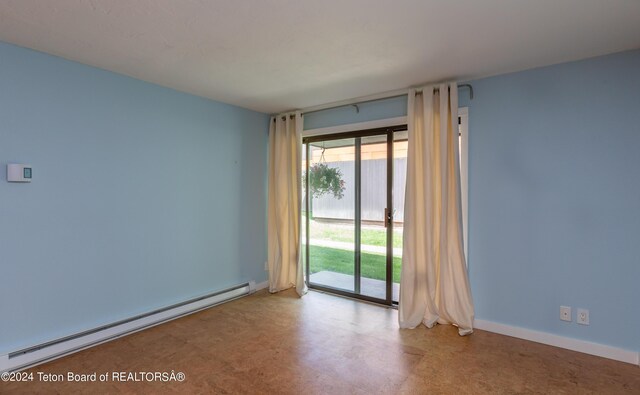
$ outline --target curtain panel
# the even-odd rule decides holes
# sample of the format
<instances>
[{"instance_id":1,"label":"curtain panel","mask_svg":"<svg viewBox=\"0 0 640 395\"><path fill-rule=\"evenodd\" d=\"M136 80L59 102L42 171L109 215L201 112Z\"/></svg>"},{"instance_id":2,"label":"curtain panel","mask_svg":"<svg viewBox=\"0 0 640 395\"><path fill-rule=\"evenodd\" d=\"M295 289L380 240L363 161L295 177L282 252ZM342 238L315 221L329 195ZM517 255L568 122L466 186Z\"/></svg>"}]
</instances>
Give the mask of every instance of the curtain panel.
<instances>
[{"instance_id":1,"label":"curtain panel","mask_svg":"<svg viewBox=\"0 0 640 395\"><path fill-rule=\"evenodd\" d=\"M303 123L300 111L292 114L282 114L271 118L269 134L268 200L268 259L269 291L273 293L296 286L297 293L301 296L307 292L301 258L301 216L300 212L301 196L301 134Z\"/></svg>"},{"instance_id":2,"label":"curtain panel","mask_svg":"<svg viewBox=\"0 0 640 395\"><path fill-rule=\"evenodd\" d=\"M470 334L473 330L474 308L468 278L463 243L458 136L458 100L456 83L424 87L421 92L414 90L410 91L408 97L408 149L403 246L399 308L399 324L401 328L414 328L422 323L429 328L438 323L457 325L460 335Z\"/></svg>"}]
</instances>

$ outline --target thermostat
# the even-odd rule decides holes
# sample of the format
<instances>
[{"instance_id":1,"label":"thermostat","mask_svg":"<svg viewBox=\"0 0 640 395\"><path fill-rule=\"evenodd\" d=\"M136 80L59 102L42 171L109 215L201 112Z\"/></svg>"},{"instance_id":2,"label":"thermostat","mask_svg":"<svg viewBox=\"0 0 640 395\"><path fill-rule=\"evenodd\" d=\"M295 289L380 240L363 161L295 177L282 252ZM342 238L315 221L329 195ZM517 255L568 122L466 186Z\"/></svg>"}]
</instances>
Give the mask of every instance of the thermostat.
<instances>
[{"instance_id":1,"label":"thermostat","mask_svg":"<svg viewBox=\"0 0 640 395\"><path fill-rule=\"evenodd\" d=\"M32 176L32 169L31 165L21 164L7 164L7 182L31 182Z\"/></svg>"}]
</instances>

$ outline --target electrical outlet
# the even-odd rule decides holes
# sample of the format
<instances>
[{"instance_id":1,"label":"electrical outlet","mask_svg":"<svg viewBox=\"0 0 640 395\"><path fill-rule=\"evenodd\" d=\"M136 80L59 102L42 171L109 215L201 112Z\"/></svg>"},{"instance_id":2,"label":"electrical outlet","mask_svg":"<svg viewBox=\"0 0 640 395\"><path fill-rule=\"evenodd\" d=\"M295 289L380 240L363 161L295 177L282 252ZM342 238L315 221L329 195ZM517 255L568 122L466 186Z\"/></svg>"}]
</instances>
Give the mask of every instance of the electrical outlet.
<instances>
[{"instance_id":1,"label":"electrical outlet","mask_svg":"<svg viewBox=\"0 0 640 395\"><path fill-rule=\"evenodd\" d=\"M567 306L560 306L560 318L561 320L571 322L572 320L572 318L571 307Z\"/></svg>"},{"instance_id":2,"label":"electrical outlet","mask_svg":"<svg viewBox=\"0 0 640 395\"><path fill-rule=\"evenodd\" d=\"M264 264L264 270L267 271L268 271L268 261L265 261Z\"/></svg>"},{"instance_id":3,"label":"electrical outlet","mask_svg":"<svg viewBox=\"0 0 640 395\"><path fill-rule=\"evenodd\" d=\"M577 323L583 325L589 325L589 310L580 308L578 309L577 310Z\"/></svg>"}]
</instances>

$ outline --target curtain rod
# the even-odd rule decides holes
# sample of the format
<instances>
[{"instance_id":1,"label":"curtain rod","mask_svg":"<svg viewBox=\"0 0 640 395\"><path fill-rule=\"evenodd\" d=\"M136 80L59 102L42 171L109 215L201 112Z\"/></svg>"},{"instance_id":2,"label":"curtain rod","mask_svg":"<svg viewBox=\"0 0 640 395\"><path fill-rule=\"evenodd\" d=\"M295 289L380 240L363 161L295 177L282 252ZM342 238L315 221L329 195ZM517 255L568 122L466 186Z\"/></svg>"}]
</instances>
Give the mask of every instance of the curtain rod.
<instances>
[{"instance_id":1,"label":"curtain rod","mask_svg":"<svg viewBox=\"0 0 640 395\"><path fill-rule=\"evenodd\" d=\"M343 107L351 106L355 106L359 109L357 106L361 104L367 103L384 100L400 97L405 96L408 94L406 93L402 93L404 94L400 94L386 97L366 100L360 101L356 103L350 104L343 104L325 108L321 109L304 112L303 111L301 115L305 115L322 111Z\"/></svg>"},{"instance_id":2,"label":"curtain rod","mask_svg":"<svg viewBox=\"0 0 640 395\"><path fill-rule=\"evenodd\" d=\"M405 96L409 93L406 93L397 94L384 97L380 97L372 99L359 101L349 104L340 104L333 106L325 108L303 112L300 115L304 115L327 110L337 108L351 106L355 106L359 113L359 109L358 105L372 102L390 99ZM460 84L457 88L462 88L464 87L469 88L470 100L473 100L474 96L473 86L469 84ZM439 88L435 87L433 90L435 94L435 92L439 91ZM421 91L416 91L416 94L419 94L423 92Z\"/></svg>"}]
</instances>

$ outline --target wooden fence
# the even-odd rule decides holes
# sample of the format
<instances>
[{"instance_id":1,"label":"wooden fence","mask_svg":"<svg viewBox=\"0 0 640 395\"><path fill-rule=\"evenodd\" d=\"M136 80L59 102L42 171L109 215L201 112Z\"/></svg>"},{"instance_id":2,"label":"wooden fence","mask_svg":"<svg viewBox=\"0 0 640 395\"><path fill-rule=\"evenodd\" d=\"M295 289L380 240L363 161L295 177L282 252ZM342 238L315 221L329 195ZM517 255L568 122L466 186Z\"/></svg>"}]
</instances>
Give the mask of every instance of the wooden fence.
<instances>
[{"instance_id":1,"label":"wooden fence","mask_svg":"<svg viewBox=\"0 0 640 395\"><path fill-rule=\"evenodd\" d=\"M385 158L375 160L361 160L361 212L363 221L383 221L386 202L387 162ZM318 198L312 198L312 210L314 218L342 220L353 220L355 209L355 162L351 161L327 162L329 167L340 169L345 183L344 195L342 199L337 199L331 195L324 195ZM406 158L395 158L393 176L394 180L393 191L393 203L395 209L394 222L403 222L404 214L404 203L406 179Z\"/></svg>"}]
</instances>

